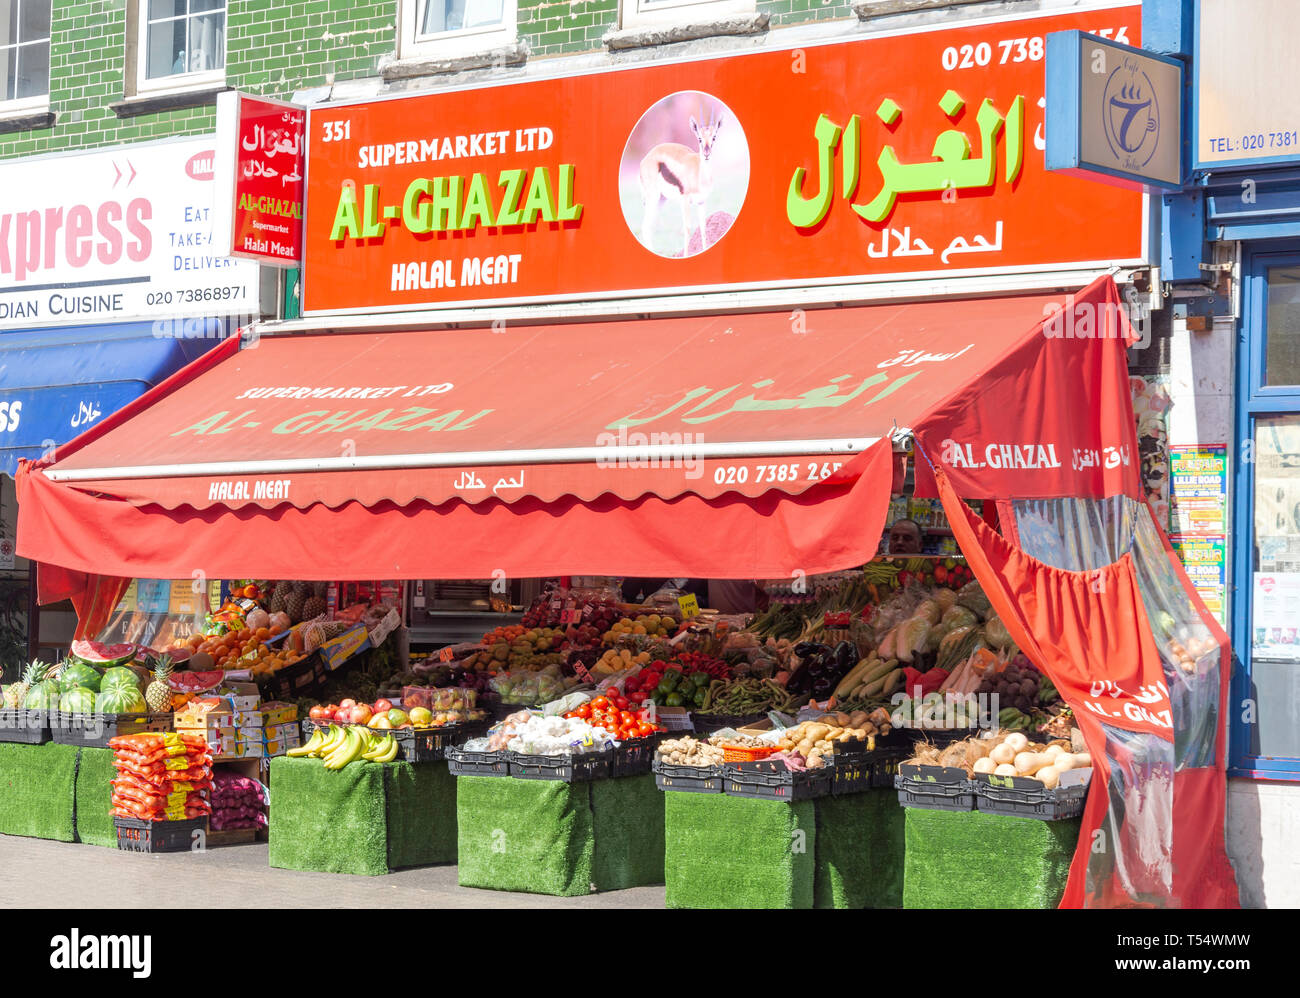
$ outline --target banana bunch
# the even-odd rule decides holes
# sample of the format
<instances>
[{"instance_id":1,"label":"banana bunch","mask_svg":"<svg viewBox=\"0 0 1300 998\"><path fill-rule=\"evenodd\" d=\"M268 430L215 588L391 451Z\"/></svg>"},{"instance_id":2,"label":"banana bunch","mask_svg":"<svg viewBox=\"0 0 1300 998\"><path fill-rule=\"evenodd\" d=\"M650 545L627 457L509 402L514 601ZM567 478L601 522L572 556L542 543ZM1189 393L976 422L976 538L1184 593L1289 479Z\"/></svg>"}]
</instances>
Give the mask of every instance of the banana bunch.
<instances>
[{"instance_id":1,"label":"banana bunch","mask_svg":"<svg viewBox=\"0 0 1300 998\"><path fill-rule=\"evenodd\" d=\"M397 740L390 735L380 735L371 729L357 725L346 726L330 725L328 730L318 727L304 745L290 750L285 754L292 757L314 757L322 759L326 769L337 771L356 761L384 763L393 761L396 757L399 745Z\"/></svg>"}]
</instances>

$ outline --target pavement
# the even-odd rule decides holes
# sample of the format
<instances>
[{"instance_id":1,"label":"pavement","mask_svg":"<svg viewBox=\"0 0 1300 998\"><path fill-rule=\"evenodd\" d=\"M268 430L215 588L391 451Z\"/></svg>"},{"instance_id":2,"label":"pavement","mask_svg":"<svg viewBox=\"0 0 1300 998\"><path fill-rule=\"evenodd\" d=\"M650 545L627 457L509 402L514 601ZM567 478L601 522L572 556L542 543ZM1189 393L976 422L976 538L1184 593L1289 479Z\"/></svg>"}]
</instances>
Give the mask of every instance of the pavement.
<instances>
[{"instance_id":1,"label":"pavement","mask_svg":"<svg viewBox=\"0 0 1300 998\"><path fill-rule=\"evenodd\" d=\"M202 852L138 854L87 845L0 835L0 909L15 908L97 909L104 908L370 908L382 905L421 908L477 909L529 908L624 909L665 907L664 886L631 889L573 898L489 891L458 887L455 865L414 868L379 877L301 872L269 868L266 842L212 848Z\"/></svg>"}]
</instances>

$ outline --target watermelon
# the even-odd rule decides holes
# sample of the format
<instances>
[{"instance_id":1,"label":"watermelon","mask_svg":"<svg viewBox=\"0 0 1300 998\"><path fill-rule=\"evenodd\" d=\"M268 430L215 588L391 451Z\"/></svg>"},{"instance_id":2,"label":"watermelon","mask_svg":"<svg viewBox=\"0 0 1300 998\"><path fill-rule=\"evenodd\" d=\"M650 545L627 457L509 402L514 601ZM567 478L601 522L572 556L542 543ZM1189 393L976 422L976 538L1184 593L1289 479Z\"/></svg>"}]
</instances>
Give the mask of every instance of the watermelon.
<instances>
[{"instance_id":1,"label":"watermelon","mask_svg":"<svg viewBox=\"0 0 1300 998\"><path fill-rule=\"evenodd\" d=\"M106 670L101 681L99 689L103 692L120 689L139 691L140 679L134 671L125 667L114 667Z\"/></svg>"},{"instance_id":2,"label":"watermelon","mask_svg":"<svg viewBox=\"0 0 1300 998\"><path fill-rule=\"evenodd\" d=\"M131 644L122 644L108 645L98 642L75 640L70 647L70 657L75 661L101 669L124 665L134 659L138 646Z\"/></svg>"},{"instance_id":3,"label":"watermelon","mask_svg":"<svg viewBox=\"0 0 1300 998\"><path fill-rule=\"evenodd\" d=\"M46 680L32 686L28 691L23 703L23 708L29 710L58 710L59 696L59 690L56 682L52 680Z\"/></svg>"},{"instance_id":4,"label":"watermelon","mask_svg":"<svg viewBox=\"0 0 1300 998\"><path fill-rule=\"evenodd\" d=\"M61 695L58 707L60 711L70 713L93 713L96 705L96 692L86 687L75 687L68 690Z\"/></svg>"},{"instance_id":5,"label":"watermelon","mask_svg":"<svg viewBox=\"0 0 1300 998\"><path fill-rule=\"evenodd\" d=\"M95 703L96 712L106 714L143 713L148 711L148 706L143 696L137 688L131 687L106 688L97 697Z\"/></svg>"},{"instance_id":6,"label":"watermelon","mask_svg":"<svg viewBox=\"0 0 1300 998\"><path fill-rule=\"evenodd\" d=\"M101 679L100 673L94 667L78 662L67 664L60 673L58 679L59 688L61 692L66 692L76 688L85 688L97 693L100 687Z\"/></svg>"}]
</instances>

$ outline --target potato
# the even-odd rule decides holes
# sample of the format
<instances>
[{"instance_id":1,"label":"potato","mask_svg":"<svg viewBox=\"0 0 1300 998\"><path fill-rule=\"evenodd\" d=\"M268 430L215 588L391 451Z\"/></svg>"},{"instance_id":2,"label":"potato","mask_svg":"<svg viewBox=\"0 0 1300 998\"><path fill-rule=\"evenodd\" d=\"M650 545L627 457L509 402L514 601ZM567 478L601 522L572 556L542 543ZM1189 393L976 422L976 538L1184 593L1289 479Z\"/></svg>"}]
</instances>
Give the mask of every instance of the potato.
<instances>
[{"instance_id":1,"label":"potato","mask_svg":"<svg viewBox=\"0 0 1300 998\"><path fill-rule=\"evenodd\" d=\"M834 740L841 743L846 743L851 739L852 735L848 730L842 730L841 732Z\"/></svg>"},{"instance_id":2,"label":"potato","mask_svg":"<svg viewBox=\"0 0 1300 998\"><path fill-rule=\"evenodd\" d=\"M872 722L868 721L860 728L864 735L871 735L876 733L878 729Z\"/></svg>"},{"instance_id":3,"label":"potato","mask_svg":"<svg viewBox=\"0 0 1300 998\"><path fill-rule=\"evenodd\" d=\"M850 725L851 717L849 714L842 712L837 712L835 715L835 723L840 727L847 727Z\"/></svg>"},{"instance_id":4,"label":"potato","mask_svg":"<svg viewBox=\"0 0 1300 998\"><path fill-rule=\"evenodd\" d=\"M806 758L809 753L815 748L815 743L809 739L805 739L796 746L797 751Z\"/></svg>"},{"instance_id":5,"label":"potato","mask_svg":"<svg viewBox=\"0 0 1300 998\"><path fill-rule=\"evenodd\" d=\"M851 713L848 726L852 728L862 728L869 718L865 711L859 710Z\"/></svg>"},{"instance_id":6,"label":"potato","mask_svg":"<svg viewBox=\"0 0 1300 998\"><path fill-rule=\"evenodd\" d=\"M821 723L814 723L809 725L805 736L815 741L819 740L824 737L829 730L829 726Z\"/></svg>"}]
</instances>

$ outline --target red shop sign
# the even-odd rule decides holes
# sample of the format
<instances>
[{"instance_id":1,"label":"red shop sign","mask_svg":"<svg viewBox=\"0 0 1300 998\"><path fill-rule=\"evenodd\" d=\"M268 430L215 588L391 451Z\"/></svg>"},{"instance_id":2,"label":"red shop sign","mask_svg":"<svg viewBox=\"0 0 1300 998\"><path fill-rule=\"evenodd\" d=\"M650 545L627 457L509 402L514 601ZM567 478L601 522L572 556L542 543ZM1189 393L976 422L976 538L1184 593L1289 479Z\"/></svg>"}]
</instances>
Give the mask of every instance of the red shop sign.
<instances>
[{"instance_id":1,"label":"red shop sign","mask_svg":"<svg viewBox=\"0 0 1300 998\"><path fill-rule=\"evenodd\" d=\"M1145 258L1144 198L1137 194L1046 171L1044 163L1044 37L1055 30L1082 29L1138 43L1140 6L1123 3L1088 11L1003 17L944 28L905 29L852 40L309 109L304 306L308 313L419 309L463 303L585 299L654 292L773 287L1142 263Z\"/></svg>"}]
</instances>

